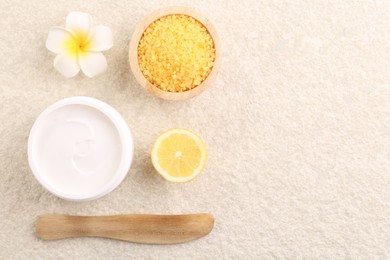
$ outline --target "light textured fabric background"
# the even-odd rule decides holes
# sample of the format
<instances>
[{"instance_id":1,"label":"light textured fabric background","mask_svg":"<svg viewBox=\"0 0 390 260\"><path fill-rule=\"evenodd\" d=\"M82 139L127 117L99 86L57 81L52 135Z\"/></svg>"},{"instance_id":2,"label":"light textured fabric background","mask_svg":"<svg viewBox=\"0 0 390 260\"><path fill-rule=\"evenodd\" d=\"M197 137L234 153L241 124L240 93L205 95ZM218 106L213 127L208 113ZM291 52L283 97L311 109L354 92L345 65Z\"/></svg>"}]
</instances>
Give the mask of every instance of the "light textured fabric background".
<instances>
[{"instance_id":1,"label":"light textured fabric background","mask_svg":"<svg viewBox=\"0 0 390 260\"><path fill-rule=\"evenodd\" d=\"M21 1L1 0L0 5L0 143L0 258L5 259L111 259L331 259L390 259L390 33L390 1L224 1L110 1ZM78 95L92 96L109 103L123 115L133 132L135 139L135 159L128 176L118 188L108 195L95 201L82 203L70 202L55 197L43 189L29 171L26 152L28 133L35 119L43 109L59 99ZM130 71L128 63L128 44L134 27L146 15L160 7L179 5L192 7L209 17L218 29L223 45L223 63L217 80L210 89L194 99L182 102L170 102L154 98L139 86ZM71 239L53 242L40 241L33 235L33 223L37 215L47 213L94 215L133 213L193 213L210 211L216 218L214 230L205 238L190 243L170 246L150 246L97 238ZM109 66L107 72L91 80L81 74L72 79L63 78L52 66L54 56L44 46L50 26L63 25L69 11L86 11L93 16L95 23L110 26L114 34L114 47L105 53ZM208 145L209 161L202 175L192 182L181 185L167 183L153 171L149 156L152 144L158 133L172 127L186 127L200 134Z\"/></svg>"}]
</instances>

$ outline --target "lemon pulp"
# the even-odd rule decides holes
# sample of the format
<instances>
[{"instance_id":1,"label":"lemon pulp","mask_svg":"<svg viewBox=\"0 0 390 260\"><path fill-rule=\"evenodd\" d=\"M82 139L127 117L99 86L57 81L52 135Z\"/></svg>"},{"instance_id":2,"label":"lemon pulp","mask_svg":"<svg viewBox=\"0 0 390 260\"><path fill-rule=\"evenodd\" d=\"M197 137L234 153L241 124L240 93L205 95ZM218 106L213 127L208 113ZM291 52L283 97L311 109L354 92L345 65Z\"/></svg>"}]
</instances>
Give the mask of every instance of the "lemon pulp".
<instances>
[{"instance_id":1,"label":"lemon pulp","mask_svg":"<svg viewBox=\"0 0 390 260\"><path fill-rule=\"evenodd\" d=\"M202 139L194 133L186 129L174 128L162 133L155 142L151 154L152 162L156 170L166 179L173 182L185 182L191 180L201 173L204 167L207 159L207 154L205 145Z\"/></svg>"}]
</instances>

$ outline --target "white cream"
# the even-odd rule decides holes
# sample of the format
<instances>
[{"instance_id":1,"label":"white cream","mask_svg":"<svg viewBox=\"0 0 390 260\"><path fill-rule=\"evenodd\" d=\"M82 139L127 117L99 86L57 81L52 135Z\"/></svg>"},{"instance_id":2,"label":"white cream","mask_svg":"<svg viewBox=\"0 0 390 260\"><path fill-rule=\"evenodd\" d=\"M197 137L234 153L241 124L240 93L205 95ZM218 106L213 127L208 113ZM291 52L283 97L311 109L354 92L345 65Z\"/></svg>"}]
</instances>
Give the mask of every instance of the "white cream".
<instances>
[{"instance_id":1,"label":"white cream","mask_svg":"<svg viewBox=\"0 0 390 260\"><path fill-rule=\"evenodd\" d=\"M115 110L103 102L93 99L81 97L73 98L76 102L69 102L72 98L60 101L62 105L57 103L50 107L38 118L30 134L29 147L29 155L30 165L35 175L41 183L53 193L64 198L78 200L92 199L103 195L115 188L125 176L130 165L132 154L132 141L130 133L123 120ZM130 157L127 161L125 156Z\"/></svg>"}]
</instances>

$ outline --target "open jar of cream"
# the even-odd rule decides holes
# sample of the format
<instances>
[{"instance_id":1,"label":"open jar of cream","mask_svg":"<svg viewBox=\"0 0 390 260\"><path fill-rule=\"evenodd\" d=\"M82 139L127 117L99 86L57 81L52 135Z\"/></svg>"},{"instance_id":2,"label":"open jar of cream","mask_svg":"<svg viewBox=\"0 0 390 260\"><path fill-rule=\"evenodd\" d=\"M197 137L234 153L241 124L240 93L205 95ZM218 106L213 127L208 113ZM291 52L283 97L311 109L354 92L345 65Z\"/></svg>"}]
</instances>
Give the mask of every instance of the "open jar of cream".
<instances>
[{"instance_id":1,"label":"open jar of cream","mask_svg":"<svg viewBox=\"0 0 390 260\"><path fill-rule=\"evenodd\" d=\"M30 132L28 143L28 158L30 167L34 175L41 184L53 194L65 199L77 201L84 201L98 198L110 192L118 186L126 176L132 162L133 150L133 139L130 131L125 121L116 110L104 102L88 97L71 97L59 101L50 106L39 115Z\"/></svg>"}]
</instances>

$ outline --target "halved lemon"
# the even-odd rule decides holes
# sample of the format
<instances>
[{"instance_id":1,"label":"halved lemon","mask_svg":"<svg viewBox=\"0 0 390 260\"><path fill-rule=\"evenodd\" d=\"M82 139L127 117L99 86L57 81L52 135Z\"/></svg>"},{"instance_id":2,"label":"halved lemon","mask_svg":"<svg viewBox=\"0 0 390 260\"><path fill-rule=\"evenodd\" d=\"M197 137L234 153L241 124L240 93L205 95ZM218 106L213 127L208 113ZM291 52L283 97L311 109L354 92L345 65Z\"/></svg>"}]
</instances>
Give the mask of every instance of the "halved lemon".
<instances>
[{"instance_id":1,"label":"halved lemon","mask_svg":"<svg viewBox=\"0 0 390 260\"><path fill-rule=\"evenodd\" d=\"M207 155L205 143L203 141L198 135L186 129L178 128L174 128L162 133L156 140L153 146L151 154L152 163L159 174L167 180L173 182L186 182L191 180L201 173L207 161Z\"/></svg>"}]
</instances>

